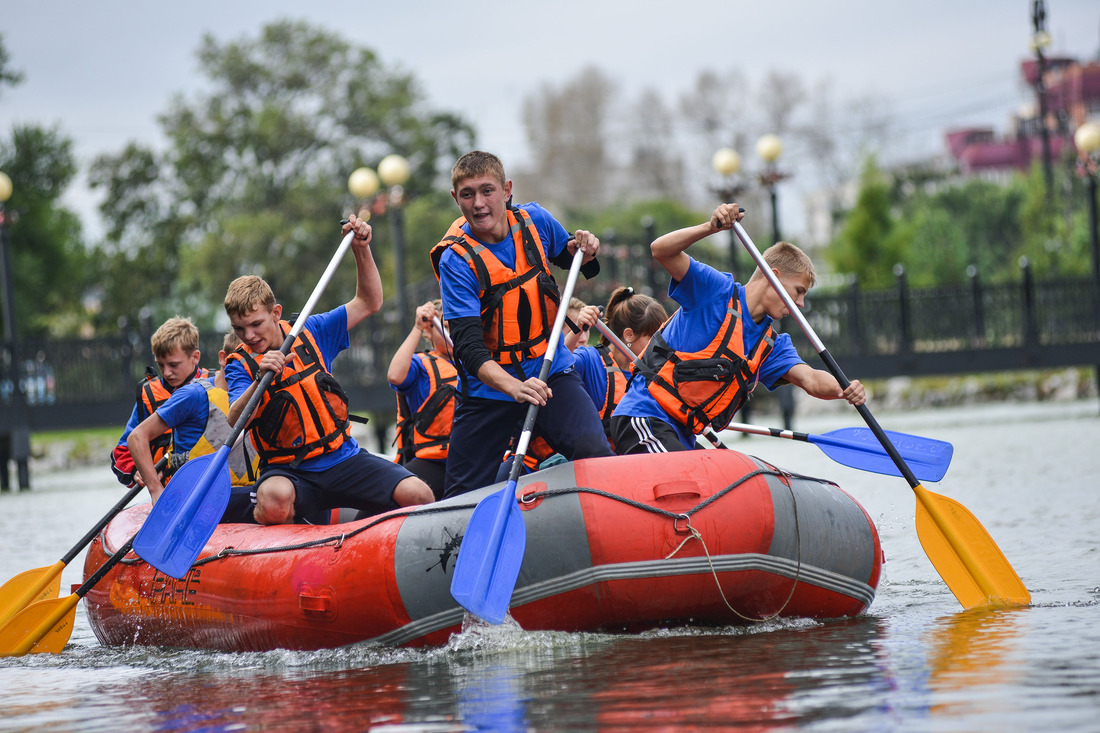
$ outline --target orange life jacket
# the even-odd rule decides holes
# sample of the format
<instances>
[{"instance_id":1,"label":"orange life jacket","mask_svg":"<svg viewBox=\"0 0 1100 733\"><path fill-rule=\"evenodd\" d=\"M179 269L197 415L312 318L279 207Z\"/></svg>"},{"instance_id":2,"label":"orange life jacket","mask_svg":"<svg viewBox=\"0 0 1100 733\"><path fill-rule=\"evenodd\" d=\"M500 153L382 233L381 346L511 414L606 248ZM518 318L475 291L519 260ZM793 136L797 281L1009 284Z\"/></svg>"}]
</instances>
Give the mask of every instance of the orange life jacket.
<instances>
[{"instance_id":1,"label":"orange life jacket","mask_svg":"<svg viewBox=\"0 0 1100 733\"><path fill-rule=\"evenodd\" d=\"M483 245L469 237L461 227L467 222L462 216L452 224L444 237L431 251L432 264L438 280L440 259L445 251L451 247L472 269L479 285L479 297L485 344L493 360L503 365L515 364L544 355L560 301L560 294L556 283L551 275L538 232L528 213L516 206L506 211L515 250L515 269L509 269Z\"/></svg>"},{"instance_id":2,"label":"orange life jacket","mask_svg":"<svg viewBox=\"0 0 1100 733\"><path fill-rule=\"evenodd\" d=\"M309 330L304 328L292 344L284 370L275 377L263 395L248 429L261 460L261 465L288 464L295 468L301 461L335 451L349 438L348 428L349 422L347 395L327 368L320 351ZM260 377L259 361L247 345L243 344L226 359L240 360L254 381ZM280 328L285 337L292 328L290 322L280 321Z\"/></svg>"},{"instance_id":3,"label":"orange life jacket","mask_svg":"<svg viewBox=\"0 0 1100 733\"><path fill-rule=\"evenodd\" d=\"M537 471L539 466L542 462L555 454L555 452L543 437L539 436L533 435L529 442L527 450L524 456L524 464L529 471ZM513 439L512 444L504 455L503 461L506 462L513 457L517 439Z\"/></svg>"},{"instance_id":4,"label":"orange life jacket","mask_svg":"<svg viewBox=\"0 0 1100 733\"><path fill-rule=\"evenodd\" d=\"M663 332L676 313L656 332L641 359L650 392L665 411L695 434L701 433L708 424L718 431L726 427L751 393L759 367L774 348L775 332L770 326L749 356L745 354L739 295L735 292L728 305L724 321L712 341L700 351L688 353L673 350L664 339Z\"/></svg>"},{"instance_id":5,"label":"orange life jacket","mask_svg":"<svg viewBox=\"0 0 1100 733\"><path fill-rule=\"evenodd\" d=\"M137 401L140 405L139 414L139 423L154 412L167 401L176 388L170 387L153 367L147 367L144 379L139 383L137 391ZM154 463L158 462L165 454L172 445L172 429L149 441ZM211 372L207 369L200 367L179 386L190 383L193 379L206 379L211 377Z\"/></svg>"},{"instance_id":6,"label":"orange life jacket","mask_svg":"<svg viewBox=\"0 0 1100 733\"><path fill-rule=\"evenodd\" d=\"M614 360L610 350L610 344L601 343L594 347L600 355L605 369L607 381L604 402L599 408L599 412L605 431L609 433L610 421L612 413L625 392L628 384L628 378Z\"/></svg>"},{"instance_id":7,"label":"orange life jacket","mask_svg":"<svg viewBox=\"0 0 1100 733\"><path fill-rule=\"evenodd\" d=\"M453 420L457 387L457 370L453 364L435 352L413 354L421 361L430 379L428 396L416 410L412 410L405 396L398 392L397 397L399 419L396 428L396 443L399 463L406 464L415 457L433 460L444 460L447 456Z\"/></svg>"}]
</instances>

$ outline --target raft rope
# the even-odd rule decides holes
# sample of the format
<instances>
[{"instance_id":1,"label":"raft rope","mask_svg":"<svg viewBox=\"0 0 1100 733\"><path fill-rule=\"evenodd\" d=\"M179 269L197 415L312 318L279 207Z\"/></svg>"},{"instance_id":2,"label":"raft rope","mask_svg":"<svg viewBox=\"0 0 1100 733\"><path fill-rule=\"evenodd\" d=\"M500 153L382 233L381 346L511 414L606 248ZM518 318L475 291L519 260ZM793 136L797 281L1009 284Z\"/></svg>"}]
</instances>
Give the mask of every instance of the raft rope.
<instances>
[{"instance_id":1,"label":"raft rope","mask_svg":"<svg viewBox=\"0 0 1100 733\"><path fill-rule=\"evenodd\" d=\"M781 606L774 612L762 618L757 618L746 616L733 607L725 596L712 559L705 541L699 531L691 525L689 516L682 515L687 520L686 527L690 534L671 552L664 559L670 559L674 556L692 539L696 539L701 543L717 587L719 594L727 608L741 619L753 623L763 623L774 619L780 615L789 604L798 585L801 573L801 542L797 500L790 482L787 476L803 477L792 474L785 474L767 461L756 458L777 471L774 475L787 487L792 499L795 528L796 545L797 549L796 572L788 595Z\"/></svg>"},{"instance_id":2,"label":"raft rope","mask_svg":"<svg viewBox=\"0 0 1100 733\"><path fill-rule=\"evenodd\" d=\"M801 575L801 540L796 496L791 485L791 478L826 483L836 486L835 482L783 470L757 457L752 457L769 468L757 469L744 475L726 487L684 512L673 512L599 489L580 487L549 489L525 495L519 499L521 503L529 504L544 498L575 493L583 493L595 495L673 520L678 532L680 522L685 521L689 535L665 559L673 557L693 538L701 543L720 595L727 608L741 619L753 623L762 623L775 619L786 609L792 599ZM724 594L707 545L699 531L691 525L690 518L756 476L775 476L788 489L793 503L796 541L796 572L789 594L777 611L762 618L749 617L734 609ZM294 544L250 549L237 549L229 545L215 554L195 561L191 567L197 567L232 556L247 556L301 550L319 547L331 546L335 552L349 539L384 522L412 515L422 515L477 507L477 501L466 504L453 504L443 507L420 505L399 512L382 515L354 530L331 536ZM136 555L122 559L122 564L137 564L145 561ZM101 534L101 539L105 540L106 527Z\"/></svg>"}]
</instances>

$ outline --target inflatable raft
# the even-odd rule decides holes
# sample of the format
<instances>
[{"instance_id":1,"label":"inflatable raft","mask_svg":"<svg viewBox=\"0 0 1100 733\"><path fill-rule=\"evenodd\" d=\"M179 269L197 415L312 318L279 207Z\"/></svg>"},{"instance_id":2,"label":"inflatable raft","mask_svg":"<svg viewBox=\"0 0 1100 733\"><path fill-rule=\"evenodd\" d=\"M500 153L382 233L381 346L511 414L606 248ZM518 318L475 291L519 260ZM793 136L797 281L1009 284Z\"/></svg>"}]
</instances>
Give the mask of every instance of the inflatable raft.
<instances>
[{"instance_id":1,"label":"inflatable raft","mask_svg":"<svg viewBox=\"0 0 1100 733\"><path fill-rule=\"evenodd\" d=\"M860 614L872 603L883 560L876 528L862 506L829 481L793 474L731 449L592 459L562 464L520 479L518 487L528 540L510 612L526 630L631 631L674 625L730 625L780 617L830 618ZM466 524L479 498L495 490L492 486L454 499L334 526L221 524L185 578L170 578L133 555L114 567L85 598L87 615L98 639L106 645L150 645L236 651L331 648L366 641L390 645L440 645L461 628L464 612L449 595L451 576ZM147 503L122 512L92 544L83 569L87 578L136 532L150 509Z\"/></svg>"}]
</instances>

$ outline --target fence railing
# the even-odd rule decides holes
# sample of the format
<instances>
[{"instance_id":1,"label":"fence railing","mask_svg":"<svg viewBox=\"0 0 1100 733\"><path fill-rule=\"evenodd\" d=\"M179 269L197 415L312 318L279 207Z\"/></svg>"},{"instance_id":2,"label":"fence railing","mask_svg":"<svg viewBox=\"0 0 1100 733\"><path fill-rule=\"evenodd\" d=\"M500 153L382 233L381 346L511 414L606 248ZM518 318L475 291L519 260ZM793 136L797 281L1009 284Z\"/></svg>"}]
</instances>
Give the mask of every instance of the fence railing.
<instances>
[{"instance_id":1,"label":"fence railing","mask_svg":"<svg viewBox=\"0 0 1100 733\"><path fill-rule=\"evenodd\" d=\"M1019 282L986 286L975 276L962 286L913 289L900 276L896 289L866 292L854 285L834 292L811 292L804 310L808 321L850 377L864 379L903 375L943 374L1100 364L1100 296L1091 278L1060 278L1035 282L1026 266ZM32 429L124 424L134 402L137 383L152 360L148 333L135 330L117 337L20 342L22 380ZM390 358L406 334L400 331L397 302L391 302L354 331L350 348L334 363L334 374L349 392L355 411L392 413L395 401L385 377ZM641 257L620 262L615 270L578 287L578 295L592 303L602 303L621 280L608 274L628 277L641 290L663 296L668 281L664 272L645 268ZM0 436L9 430L13 386L10 349L5 350L0 368ZM434 280L409 287L409 309L439 294ZM201 343L203 366L215 367L221 334L206 334ZM805 359L812 364L817 356L793 323L784 323Z\"/></svg>"}]
</instances>

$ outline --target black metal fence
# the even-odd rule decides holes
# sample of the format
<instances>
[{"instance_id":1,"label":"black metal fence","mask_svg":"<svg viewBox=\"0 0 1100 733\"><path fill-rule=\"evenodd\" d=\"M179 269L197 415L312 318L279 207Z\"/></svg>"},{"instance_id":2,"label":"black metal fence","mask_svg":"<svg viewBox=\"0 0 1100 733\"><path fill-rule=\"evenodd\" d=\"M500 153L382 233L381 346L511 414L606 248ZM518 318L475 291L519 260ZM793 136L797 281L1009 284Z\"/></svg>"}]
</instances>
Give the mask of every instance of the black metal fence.
<instances>
[{"instance_id":1,"label":"black metal fence","mask_svg":"<svg viewBox=\"0 0 1100 733\"><path fill-rule=\"evenodd\" d=\"M836 291L811 293L804 311L809 322L850 378L870 379L894 376L964 373L1100 364L1100 297L1091 278L1064 278L1035 282L1026 266L1019 282L985 287L975 275L964 286L911 289L901 274L896 289L865 292L855 285ZM31 430L123 425L134 403L137 384L151 360L148 326L116 337L84 340L25 341L18 350ZM395 402L385 377L390 358L406 334L400 330L397 302L390 302L353 334L351 347L334 363L334 373L348 391L354 411L376 413L384 423L392 419ZM589 303L601 303L622 282L632 282L640 290L664 296L668 276L652 264L638 253L629 250L598 278L578 287L578 294ZM0 438L11 430L12 370L10 351L5 351L0 367ZM437 283L430 281L410 286L408 310L438 295ZM202 338L203 366L215 367L222 336L208 333ZM786 326L809 364L816 364L816 355L793 323Z\"/></svg>"}]
</instances>

